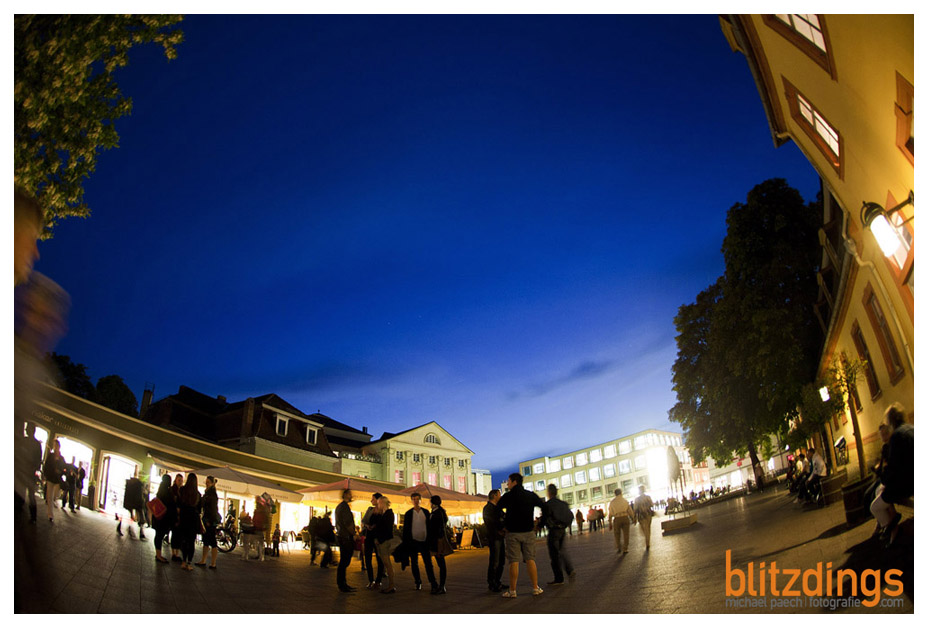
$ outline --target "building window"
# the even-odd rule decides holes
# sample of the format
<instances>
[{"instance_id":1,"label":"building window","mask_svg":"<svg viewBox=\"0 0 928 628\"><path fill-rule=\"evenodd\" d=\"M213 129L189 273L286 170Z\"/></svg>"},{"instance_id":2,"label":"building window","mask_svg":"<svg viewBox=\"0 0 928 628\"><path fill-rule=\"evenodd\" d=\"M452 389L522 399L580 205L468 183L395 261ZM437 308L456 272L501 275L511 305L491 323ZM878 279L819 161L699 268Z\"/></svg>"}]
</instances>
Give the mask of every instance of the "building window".
<instances>
[{"instance_id":1,"label":"building window","mask_svg":"<svg viewBox=\"0 0 928 628\"><path fill-rule=\"evenodd\" d=\"M413 462L419 464L417 463L421 463L422 455L414 452L413 457Z\"/></svg>"},{"instance_id":2,"label":"building window","mask_svg":"<svg viewBox=\"0 0 928 628\"><path fill-rule=\"evenodd\" d=\"M608 459L609 458L614 458L617 454L616 448L615 444L611 444L604 447L604 457Z\"/></svg>"},{"instance_id":3,"label":"building window","mask_svg":"<svg viewBox=\"0 0 928 628\"><path fill-rule=\"evenodd\" d=\"M279 415L275 415L276 417L276 431L277 435L285 437L288 431L288 419L284 418Z\"/></svg>"},{"instance_id":4,"label":"building window","mask_svg":"<svg viewBox=\"0 0 928 628\"><path fill-rule=\"evenodd\" d=\"M466 467L466 461L464 460L459 460L458 463L458 467L461 469L465 469Z\"/></svg>"},{"instance_id":5,"label":"building window","mask_svg":"<svg viewBox=\"0 0 928 628\"><path fill-rule=\"evenodd\" d=\"M447 474L443 476L443 486L445 489L452 490L452 476Z\"/></svg>"},{"instance_id":6,"label":"building window","mask_svg":"<svg viewBox=\"0 0 928 628\"><path fill-rule=\"evenodd\" d=\"M599 449L594 449L589 452L590 462L594 463L602 461L602 451Z\"/></svg>"},{"instance_id":7,"label":"building window","mask_svg":"<svg viewBox=\"0 0 928 628\"><path fill-rule=\"evenodd\" d=\"M615 464L608 464L603 467L603 474L605 478L610 478L615 477L616 473L616 469Z\"/></svg>"},{"instance_id":8,"label":"building window","mask_svg":"<svg viewBox=\"0 0 928 628\"><path fill-rule=\"evenodd\" d=\"M467 493L466 478L464 477L457 477L458 485L458 489L457 487L458 492L463 493Z\"/></svg>"},{"instance_id":9,"label":"building window","mask_svg":"<svg viewBox=\"0 0 928 628\"><path fill-rule=\"evenodd\" d=\"M624 496L631 496L632 491L633 487L633 481L630 479L622 481L622 488Z\"/></svg>"},{"instance_id":10,"label":"building window","mask_svg":"<svg viewBox=\"0 0 928 628\"><path fill-rule=\"evenodd\" d=\"M431 473L428 473L428 484L433 486L437 486L437 474L433 472L429 472Z\"/></svg>"},{"instance_id":11,"label":"building window","mask_svg":"<svg viewBox=\"0 0 928 628\"><path fill-rule=\"evenodd\" d=\"M647 446L647 441L646 436L642 435L642 436L635 437L634 442L634 449L637 450L645 449Z\"/></svg>"},{"instance_id":12,"label":"building window","mask_svg":"<svg viewBox=\"0 0 928 628\"><path fill-rule=\"evenodd\" d=\"M435 456L429 456L429 465L431 466L435 466L437 462L437 457Z\"/></svg>"},{"instance_id":13,"label":"building window","mask_svg":"<svg viewBox=\"0 0 928 628\"><path fill-rule=\"evenodd\" d=\"M897 122L896 135L896 144L910 162L914 165L914 85L897 72L896 76L897 92L895 106L895 110Z\"/></svg>"},{"instance_id":14,"label":"building window","mask_svg":"<svg viewBox=\"0 0 928 628\"><path fill-rule=\"evenodd\" d=\"M858 323L855 321L851 331L852 337L860 360L867 362L864 370L873 401L881 395L881 390L873 366L873 362Z\"/></svg>"},{"instance_id":15,"label":"building window","mask_svg":"<svg viewBox=\"0 0 928 628\"><path fill-rule=\"evenodd\" d=\"M889 374L891 385L897 383L904 374L904 369L893 337L878 300L871 286L868 283L864 295L864 305L874 330Z\"/></svg>"},{"instance_id":16,"label":"building window","mask_svg":"<svg viewBox=\"0 0 928 628\"><path fill-rule=\"evenodd\" d=\"M441 445L440 441L436 435L432 433L430 433L425 436L424 443L430 444Z\"/></svg>"},{"instance_id":17,"label":"building window","mask_svg":"<svg viewBox=\"0 0 928 628\"><path fill-rule=\"evenodd\" d=\"M587 474L585 470L581 470L574 473L576 484L587 484Z\"/></svg>"},{"instance_id":18,"label":"building window","mask_svg":"<svg viewBox=\"0 0 928 628\"><path fill-rule=\"evenodd\" d=\"M607 495L614 495L615 490L618 488L618 484L614 482L606 485L605 490Z\"/></svg>"},{"instance_id":19,"label":"building window","mask_svg":"<svg viewBox=\"0 0 928 628\"><path fill-rule=\"evenodd\" d=\"M836 79L834 60L831 54L824 17L819 15L811 14L781 14L771 15L763 15L764 23L792 43L829 74L832 78Z\"/></svg>"},{"instance_id":20,"label":"building window","mask_svg":"<svg viewBox=\"0 0 928 628\"><path fill-rule=\"evenodd\" d=\"M532 467L529 465L523 467L522 471L522 475L527 477L528 476L532 475Z\"/></svg>"},{"instance_id":21,"label":"building window","mask_svg":"<svg viewBox=\"0 0 928 628\"><path fill-rule=\"evenodd\" d=\"M404 452L400 451L396 451L395 454L397 462L398 461L403 461L404 459Z\"/></svg>"},{"instance_id":22,"label":"building window","mask_svg":"<svg viewBox=\"0 0 928 628\"><path fill-rule=\"evenodd\" d=\"M572 478L570 474L563 474L560 479L560 483L562 488L567 488L572 486Z\"/></svg>"},{"instance_id":23,"label":"building window","mask_svg":"<svg viewBox=\"0 0 928 628\"><path fill-rule=\"evenodd\" d=\"M591 499L595 500L597 499L601 499L603 495L602 486L591 487Z\"/></svg>"},{"instance_id":24,"label":"building window","mask_svg":"<svg viewBox=\"0 0 928 628\"><path fill-rule=\"evenodd\" d=\"M565 502L569 505L573 505L574 501L574 497L573 493L564 493L562 496Z\"/></svg>"},{"instance_id":25,"label":"building window","mask_svg":"<svg viewBox=\"0 0 928 628\"><path fill-rule=\"evenodd\" d=\"M588 457L586 453L580 453L576 455L576 466L583 466L588 464Z\"/></svg>"},{"instance_id":26,"label":"building window","mask_svg":"<svg viewBox=\"0 0 928 628\"><path fill-rule=\"evenodd\" d=\"M411 476L412 478L412 482L414 486L417 485L421 484L421 472L412 472Z\"/></svg>"},{"instance_id":27,"label":"building window","mask_svg":"<svg viewBox=\"0 0 928 628\"><path fill-rule=\"evenodd\" d=\"M645 491L649 490L648 489L648 477L646 476L639 476L637 479L638 486L644 486Z\"/></svg>"},{"instance_id":28,"label":"building window","mask_svg":"<svg viewBox=\"0 0 928 628\"><path fill-rule=\"evenodd\" d=\"M784 77L783 78L786 99L789 105L791 116L796 123L808 136L834 169L841 179L843 179L842 140L839 132L826 119L823 114Z\"/></svg>"},{"instance_id":29,"label":"building window","mask_svg":"<svg viewBox=\"0 0 928 628\"><path fill-rule=\"evenodd\" d=\"M573 457L569 456L563 459L563 469L569 469L573 468Z\"/></svg>"},{"instance_id":30,"label":"building window","mask_svg":"<svg viewBox=\"0 0 928 628\"><path fill-rule=\"evenodd\" d=\"M551 478L549 483L554 485L556 488L560 488L559 482L558 478Z\"/></svg>"},{"instance_id":31,"label":"building window","mask_svg":"<svg viewBox=\"0 0 928 628\"><path fill-rule=\"evenodd\" d=\"M403 470L395 470L394 475L395 476L394 481L396 483L403 484L404 482L404 474Z\"/></svg>"},{"instance_id":32,"label":"building window","mask_svg":"<svg viewBox=\"0 0 928 628\"><path fill-rule=\"evenodd\" d=\"M444 465L447 466L452 466L451 459L447 457L445 458L444 459Z\"/></svg>"},{"instance_id":33,"label":"building window","mask_svg":"<svg viewBox=\"0 0 928 628\"><path fill-rule=\"evenodd\" d=\"M631 441L627 440L619 442L619 454L626 454L632 452L632 446Z\"/></svg>"},{"instance_id":34,"label":"building window","mask_svg":"<svg viewBox=\"0 0 928 628\"><path fill-rule=\"evenodd\" d=\"M579 503L586 501L587 497L587 490L583 489L584 490L578 490L577 493L577 499Z\"/></svg>"},{"instance_id":35,"label":"building window","mask_svg":"<svg viewBox=\"0 0 928 628\"><path fill-rule=\"evenodd\" d=\"M306 427L306 440L307 444L314 445L317 443L317 429L316 429L308 425Z\"/></svg>"},{"instance_id":36,"label":"building window","mask_svg":"<svg viewBox=\"0 0 928 628\"><path fill-rule=\"evenodd\" d=\"M589 469L589 474L590 482L598 482L602 479L601 470L599 467L593 467Z\"/></svg>"},{"instance_id":37,"label":"building window","mask_svg":"<svg viewBox=\"0 0 928 628\"><path fill-rule=\"evenodd\" d=\"M543 480L539 480L535 482L535 490L538 491L544 491L545 489L545 483Z\"/></svg>"},{"instance_id":38,"label":"building window","mask_svg":"<svg viewBox=\"0 0 928 628\"><path fill-rule=\"evenodd\" d=\"M538 463L535 463L533 468L533 472L536 474L544 474L545 472L545 464L542 462Z\"/></svg>"},{"instance_id":39,"label":"building window","mask_svg":"<svg viewBox=\"0 0 928 628\"><path fill-rule=\"evenodd\" d=\"M640 470L646 468L646 463L645 456L636 456L634 460L634 464L635 470Z\"/></svg>"},{"instance_id":40,"label":"building window","mask_svg":"<svg viewBox=\"0 0 928 628\"><path fill-rule=\"evenodd\" d=\"M630 473L631 469L630 460L626 459L619 461L619 470L620 474L625 474Z\"/></svg>"},{"instance_id":41,"label":"building window","mask_svg":"<svg viewBox=\"0 0 928 628\"><path fill-rule=\"evenodd\" d=\"M561 469L561 464L560 460L549 460L547 466L547 473L558 473Z\"/></svg>"}]
</instances>

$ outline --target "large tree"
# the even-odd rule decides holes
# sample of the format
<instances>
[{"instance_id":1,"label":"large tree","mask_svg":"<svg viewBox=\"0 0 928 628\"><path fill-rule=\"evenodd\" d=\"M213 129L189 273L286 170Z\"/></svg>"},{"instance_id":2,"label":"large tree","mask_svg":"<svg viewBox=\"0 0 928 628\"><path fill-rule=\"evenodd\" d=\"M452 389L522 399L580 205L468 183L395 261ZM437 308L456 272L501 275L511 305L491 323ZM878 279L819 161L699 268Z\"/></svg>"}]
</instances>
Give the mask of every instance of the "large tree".
<instances>
[{"instance_id":1,"label":"large tree","mask_svg":"<svg viewBox=\"0 0 928 628\"><path fill-rule=\"evenodd\" d=\"M175 48L184 37L175 27L182 17L173 15L15 15L14 20L14 182L38 198L45 212L47 238L58 219L69 216L86 217L91 212L84 201L83 181L94 171L98 150L117 147L118 137L114 126L115 120L131 112L131 99L122 96L114 77L115 69L128 64L128 52L134 45L152 42L160 43L168 60L177 57Z\"/></svg>"},{"instance_id":2,"label":"large tree","mask_svg":"<svg viewBox=\"0 0 928 628\"><path fill-rule=\"evenodd\" d=\"M83 364L73 362L69 356L52 353L48 357L56 368L60 376L61 385L66 391L91 401L95 400L96 391L91 379L87 373L87 367Z\"/></svg>"},{"instance_id":3,"label":"large tree","mask_svg":"<svg viewBox=\"0 0 928 628\"><path fill-rule=\"evenodd\" d=\"M771 434L784 434L802 399L802 387L814 380L819 344L812 307L817 294L816 274L820 252L816 236L821 214L819 203L806 204L798 193L781 179L772 179L752 188L745 203L736 203L727 214L728 231L722 249L725 260L725 274L710 289L701 293L695 304L681 306L676 320L678 356L673 368L673 382L678 401L669 416L684 427L692 458L703 460L708 455L726 462L733 453L748 454L760 479L758 448Z\"/></svg>"},{"instance_id":4,"label":"large tree","mask_svg":"<svg viewBox=\"0 0 928 628\"><path fill-rule=\"evenodd\" d=\"M109 375L100 378L96 385L96 402L115 411L128 415L133 416L138 416L138 403L136 397L120 376L116 375Z\"/></svg>"}]
</instances>

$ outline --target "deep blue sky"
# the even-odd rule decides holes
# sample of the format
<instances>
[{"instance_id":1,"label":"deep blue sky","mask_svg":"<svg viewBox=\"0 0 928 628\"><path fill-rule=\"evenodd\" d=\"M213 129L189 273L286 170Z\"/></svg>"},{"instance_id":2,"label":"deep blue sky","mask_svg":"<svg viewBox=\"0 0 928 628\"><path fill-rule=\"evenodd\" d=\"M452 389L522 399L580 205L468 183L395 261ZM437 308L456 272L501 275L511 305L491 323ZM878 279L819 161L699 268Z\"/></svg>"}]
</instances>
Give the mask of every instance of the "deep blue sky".
<instances>
[{"instance_id":1,"label":"deep blue sky","mask_svg":"<svg viewBox=\"0 0 928 628\"><path fill-rule=\"evenodd\" d=\"M793 144L774 150L758 94L743 56L730 51L715 16L478 17L192 16L183 21L186 40L171 63L154 46L136 50L118 80L134 103L133 114L117 123L121 147L102 154L86 189L92 217L61 222L54 239L41 244L37 269L58 281L72 296L70 331L57 350L88 366L92 378L120 373L140 399L145 381L156 384L156 399L175 392L180 384L233 400L274 391L307 413L318 411L378 435L436 420L475 452L473 466L492 469L496 483L522 459L570 450L651 427L678 429L665 418L674 401L669 374L675 355L673 316L721 273L725 212L759 181L783 176L808 199L819 189L815 173Z\"/></svg>"}]
</instances>

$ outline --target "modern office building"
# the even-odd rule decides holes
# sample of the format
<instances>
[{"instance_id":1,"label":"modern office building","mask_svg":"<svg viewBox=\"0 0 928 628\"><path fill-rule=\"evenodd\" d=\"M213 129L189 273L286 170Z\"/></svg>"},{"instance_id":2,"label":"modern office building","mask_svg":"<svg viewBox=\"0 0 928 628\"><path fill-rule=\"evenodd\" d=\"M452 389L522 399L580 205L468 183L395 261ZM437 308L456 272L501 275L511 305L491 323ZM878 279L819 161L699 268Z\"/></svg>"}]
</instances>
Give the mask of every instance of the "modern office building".
<instances>
[{"instance_id":1,"label":"modern office building","mask_svg":"<svg viewBox=\"0 0 928 628\"><path fill-rule=\"evenodd\" d=\"M656 501L674 494L680 496L679 482L675 490L671 485L668 476L668 447L672 448L679 462L685 491L709 489L708 469L704 464L694 468L681 433L651 429L562 454L537 458L521 462L519 468L524 480L524 487L544 496L547 484L555 484L559 490L559 496L573 508L583 511L596 507L605 507L613 497L615 488L621 488L625 496L638 496L638 486L644 485L650 496Z\"/></svg>"},{"instance_id":2,"label":"modern office building","mask_svg":"<svg viewBox=\"0 0 928 628\"><path fill-rule=\"evenodd\" d=\"M822 251L817 314L825 339L818 370L819 379L845 358L866 361L866 368L846 402L854 405L867 460L873 462L881 449L877 429L887 407L896 401L905 405L910 423L914 419L914 15L779 14L775 15L722 15L721 28L733 51L744 54L758 90L775 147L792 140L821 178L824 210L820 239ZM831 449L836 441L847 441L849 477L855 476L858 467L852 418L849 410L834 417L814 443Z\"/></svg>"}]
</instances>

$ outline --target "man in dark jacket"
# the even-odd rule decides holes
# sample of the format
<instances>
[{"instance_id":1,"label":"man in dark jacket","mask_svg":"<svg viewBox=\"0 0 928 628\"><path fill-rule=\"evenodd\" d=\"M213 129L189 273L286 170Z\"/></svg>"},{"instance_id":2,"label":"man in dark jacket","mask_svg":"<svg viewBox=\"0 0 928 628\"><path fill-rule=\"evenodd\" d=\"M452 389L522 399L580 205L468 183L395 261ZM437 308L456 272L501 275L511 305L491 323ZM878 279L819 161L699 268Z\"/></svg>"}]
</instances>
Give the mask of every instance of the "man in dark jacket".
<instances>
[{"instance_id":1,"label":"man in dark jacket","mask_svg":"<svg viewBox=\"0 0 928 628\"><path fill-rule=\"evenodd\" d=\"M502 515L497 506L501 496L499 489L492 489L488 496L488 501L483 510L483 518L487 533L486 543L489 549L489 560L487 574L487 580L489 589L494 592L502 591L501 577L503 572L505 561L504 532L502 524Z\"/></svg>"},{"instance_id":2,"label":"man in dark jacket","mask_svg":"<svg viewBox=\"0 0 928 628\"><path fill-rule=\"evenodd\" d=\"M349 505L353 498L350 489L345 489L342 494L342 500L336 508L335 513L337 537L340 553L340 558L337 571L337 584L340 591L345 592L351 592L357 590L353 587L347 586L346 573L354 551L355 524Z\"/></svg>"},{"instance_id":3,"label":"man in dark jacket","mask_svg":"<svg viewBox=\"0 0 928 628\"><path fill-rule=\"evenodd\" d=\"M548 500L542 516L542 520L549 531L547 537L547 545L552 568L555 579L547 584L552 585L562 585L564 581L564 571L573 581L574 575L574 570L564 545L566 528L573 522L573 515L568 505L556 497L558 489L554 484L548 484L547 489Z\"/></svg>"},{"instance_id":4,"label":"man in dark jacket","mask_svg":"<svg viewBox=\"0 0 928 628\"><path fill-rule=\"evenodd\" d=\"M124 496L124 508L129 512L132 519L138 523L140 540L146 540L142 529L144 518L142 509L146 507L146 503L143 496L143 489L141 481L136 474L131 478L126 480ZM122 536L121 526L122 520L120 519L117 528L117 533ZM128 529L130 537L133 536L130 522Z\"/></svg>"},{"instance_id":5,"label":"man in dark jacket","mask_svg":"<svg viewBox=\"0 0 928 628\"><path fill-rule=\"evenodd\" d=\"M404 514L403 535L403 544L406 548L410 563L416 590L421 590L422 586L421 576L419 571L417 555L421 553L427 577L433 591L438 587L435 577L428 545L428 533L430 512L420 507L421 496L417 491L409 495L413 503L413 507Z\"/></svg>"},{"instance_id":6,"label":"man in dark jacket","mask_svg":"<svg viewBox=\"0 0 928 628\"><path fill-rule=\"evenodd\" d=\"M206 566L208 552L211 556L209 567L215 569L218 555L218 545L216 536L217 528L221 522L218 506L218 496L216 488L216 479L212 476L207 476L205 481L206 487L200 503L204 530L202 537L203 554L200 562L194 564L198 566Z\"/></svg>"},{"instance_id":7,"label":"man in dark jacket","mask_svg":"<svg viewBox=\"0 0 928 628\"><path fill-rule=\"evenodd\" d=\"M362 558L368 577L369 583L368 588L370 589L381 584L385 571L384 565L379 555L376 556L377 566L376 576L374 575L373 566L373 561L375 553L375 540L372 532L374 525L372 521L372 516L375 510L378 499L383 496L379 492L372 494L371 505L366 511L362 519L362 525L364 532L363 557Z\"/></svg>"},{"instance_id":8,"label":"man in dark jacket","mask_svg":"<svg viewBox=\"0 0 928 628\"><path fill-rule=\"evenodd\" d=\"M508 477L508 492L499 499L498 508L505 513L506 549L506 557L509 563L509 590L503 593L504 598L515 598L518 578L520 558L525 562L533 588L533 595L539 595L544 592L538 585L537 571L535 556L534 508L544 509L544 502L533 492L526 491L523 487L523 476L516 472Z\"/></svg>"}]
</instances>

